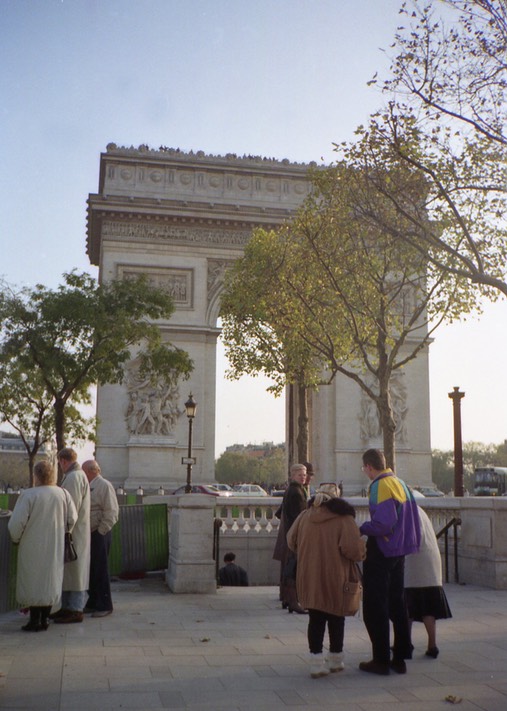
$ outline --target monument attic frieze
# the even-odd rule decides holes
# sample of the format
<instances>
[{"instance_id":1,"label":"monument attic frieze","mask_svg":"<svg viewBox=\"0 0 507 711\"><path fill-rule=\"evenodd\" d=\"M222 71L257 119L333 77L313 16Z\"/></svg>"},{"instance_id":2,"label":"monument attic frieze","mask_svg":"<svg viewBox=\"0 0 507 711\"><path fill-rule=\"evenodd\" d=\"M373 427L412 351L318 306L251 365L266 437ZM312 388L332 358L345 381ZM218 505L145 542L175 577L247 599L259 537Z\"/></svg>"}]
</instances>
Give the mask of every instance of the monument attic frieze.
<instances>
[{"instance_id":1,"label":"monument attic frieze","mask_svg":"<svg viewBox=\"0 0 507 711\"><path fill-rule=\"evenodd\" d=\"M235 196L240 199L244 197L262 203L282 202L294 210L309 191L307 177L308 165L291 163L287 160L279 161L252 156L239 157L229 153L226 157L208 156L202 151L185 153L174 149L151 150L141 147L137 149L121 149L110 143L107 155L108 159L101 181L101 195L116 195L129 194L134 188L137 195L165 197L196 197L203 194L221 200L229 200Z\"/></svg>"}]
</instances>

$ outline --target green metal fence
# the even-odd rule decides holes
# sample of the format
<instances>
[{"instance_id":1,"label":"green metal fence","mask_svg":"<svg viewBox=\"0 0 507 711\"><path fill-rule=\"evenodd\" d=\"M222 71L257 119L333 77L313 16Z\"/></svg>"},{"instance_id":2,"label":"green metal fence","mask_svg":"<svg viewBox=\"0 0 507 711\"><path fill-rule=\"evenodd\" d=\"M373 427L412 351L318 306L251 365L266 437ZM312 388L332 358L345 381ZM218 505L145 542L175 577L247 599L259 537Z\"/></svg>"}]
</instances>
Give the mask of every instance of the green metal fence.
<instances>
[{"instance_id":1,"label":"green metal fence","mask_svg":"<svg viewBox=\"0 0 507 711\"><path fill-rule=\"evenodd\" d=\"M132 505L120 506L120 513L119 520L113 530L112 542L109 557L110 574L117 576L132 576L146 572L156 570L165 569L168 564L169 546L167 508L166 504L151 504L147 505Z\"/></svg>"},{"instance_id":2,"label":"green metal fence","mask_svg":"<svg viewBox=\"0 0 507 711\"><path fill-rule=\"evenodd\" d=\"M112 543L109 556L110 576L136 577L150 571L165 569L168 565L169 545L167 505L162 503L145 505L120 505L119 521L112 530ZM7 527L8 517L1 517L0 522L0 613L16 608L15 589L17 566L17 548L10 540ZM4 508L4 503L0 497L0 508Z\"/></svg>"}]
</instances>

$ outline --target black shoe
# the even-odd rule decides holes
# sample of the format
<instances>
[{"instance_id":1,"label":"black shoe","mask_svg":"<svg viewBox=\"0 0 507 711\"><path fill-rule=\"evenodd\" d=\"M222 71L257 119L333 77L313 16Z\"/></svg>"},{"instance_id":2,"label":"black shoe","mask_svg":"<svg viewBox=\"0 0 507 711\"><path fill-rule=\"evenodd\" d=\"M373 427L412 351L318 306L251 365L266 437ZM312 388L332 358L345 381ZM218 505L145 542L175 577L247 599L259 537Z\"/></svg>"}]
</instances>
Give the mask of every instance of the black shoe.
<instances>
[{"instance_id":1,"label":"black shoe","mask_svg":"<svg viewBox=\"0 0 507 711\"><path fill-rule=\"evenodd\" d=\"M428 648L426 652L425 651L425 655L434 659L438 658L439 651L438 647L431 647L433 648Z\"/></svg>"},{"instance_id":2,"label":"black shoe","mask_svg":"<svg viewBox=\"0 0 507 711\"><path fill-rule=\"evenodd\" d=\"M402 659L392 659L390 663L390 667L394 671L399 674L405 674L407 670L405 661Z\"/></svg>"},{"instance_id":3,"label":"black shoe","mask_svg":"<svg viewBox=\"0 0 507 711\"><path fill-rule=\"evenodd\" d=\"M288 612L291 613L296 612L294 613L301 614L308 614L308 611L301 607L301 606L298 602L295 607L289 606L288 608Z\"/></svg>"},{"instance_id":4,"label":"black shoe","mask_svg":"<svg viewBox=\"0 0 507 711\"><path fill-rule=\"evenodd\" d=\"M67 615L69 611L62 608L61 609L54 613L49 614L48 617L51 620L55 620L61 617L63 617Z\"/></svg>"},{"instance_id":5,"label":"black shoe","mask_svg":"<svg viewBox=\"0 0 507 711\"><path fill-rule=\"evenodd\" d=\"M380 663L373 660L366 662L361 662L359 665L359 669L366 672L373 673L379 675L390 675L390 669L389 664Z\"/></svg>"},{"instance_id":6,"label":"black shoe","mask_svg":"<svg viewBox=\"0 0 507 711\"><path fill-rule=\"evenodd\" d=\"M30 622L20 628L24 631L31 632L37 632L41 630L40 624L36 623Z\"/></svg>"},{"instance_id":7,"label":"black shoe","mask_svg":"<svg viewBox=\"0 0 507 711\"><path fill-rule=\"evenodd\" d=\"M412 657L414 649L414 645L412 644L411 644L408 651L404 654L402 656L403 659L408 660L412 660ZM394 647L390 647L391 651L394 655Z\"/></svg>"}]
</instances>

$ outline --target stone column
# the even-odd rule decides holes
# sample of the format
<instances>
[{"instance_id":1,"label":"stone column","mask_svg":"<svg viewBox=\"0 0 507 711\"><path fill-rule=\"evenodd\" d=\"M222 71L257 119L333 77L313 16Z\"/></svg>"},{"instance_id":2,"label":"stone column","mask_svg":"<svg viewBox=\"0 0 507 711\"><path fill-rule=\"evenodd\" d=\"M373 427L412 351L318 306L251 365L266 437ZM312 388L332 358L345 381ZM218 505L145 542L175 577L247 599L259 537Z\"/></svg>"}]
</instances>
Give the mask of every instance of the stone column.
<instances>
[{"instance_id":1,"label":"stone column","mask_svg":"<svg viewBox=\"0 0 507 711\"><path fill-rule=\"evenodd\" d=\"M173 498L174 504L169 504L171 510L169 544L169 560L166 581L171 591L175 593L216 593L215 564L213 557L213 526L216 497L198 494L184 494Z\"/></svg>"}]
</instances>

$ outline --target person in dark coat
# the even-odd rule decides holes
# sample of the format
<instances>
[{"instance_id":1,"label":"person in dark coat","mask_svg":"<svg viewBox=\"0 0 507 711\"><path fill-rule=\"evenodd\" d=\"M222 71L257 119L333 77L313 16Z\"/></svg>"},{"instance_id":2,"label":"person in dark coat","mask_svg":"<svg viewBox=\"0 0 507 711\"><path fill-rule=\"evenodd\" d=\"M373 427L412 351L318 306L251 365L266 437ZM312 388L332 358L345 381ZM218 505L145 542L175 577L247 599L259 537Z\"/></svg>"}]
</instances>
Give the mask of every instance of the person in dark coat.
<instances>
[{"instance_id":1,"label":"person in dark coat","mask_svg":"<svg viewBox=\"0 0 507 711\"><path fill-rule=\"evenodd\" d=\"M240 566L234 563L236 557L234 553L231 552L224 555L225 566L220 569L219 574L219 581L221 586L249 586L248 577L247 572Z\"/></svg>"},{"instance_id":2,"label":"person in dark coat","mask_svg":"<svg viewBox=\"0 0 507 711\"><path fill-rule=\"evenodd\" d=\"M292 464L291 469L291 479L282 500L280 523L277 540L273 557L281 562L280 598L282 602L282 607L290 612L305 614L305 610L299 604L297 598L295 573L296 569L296 556L287 546L286 534L298 516L307 507L307 496L305 488L306 478L306 467L302 464Z\"/></svg>"}]
</instances>

